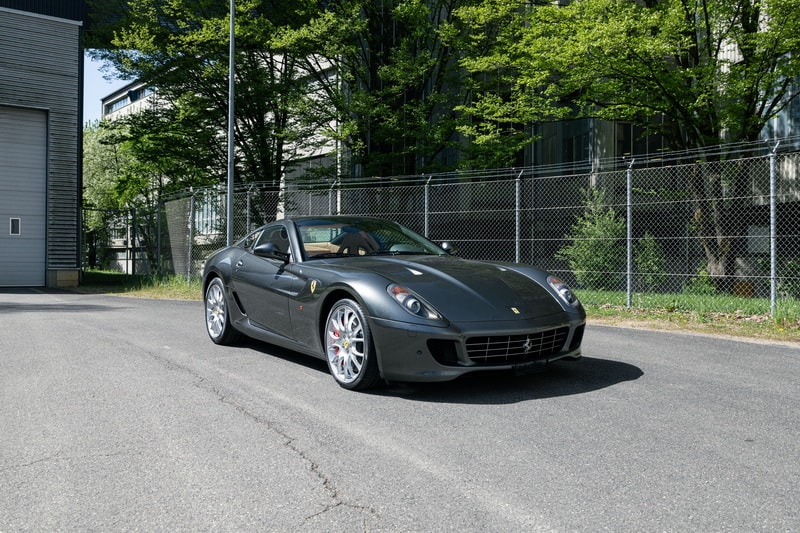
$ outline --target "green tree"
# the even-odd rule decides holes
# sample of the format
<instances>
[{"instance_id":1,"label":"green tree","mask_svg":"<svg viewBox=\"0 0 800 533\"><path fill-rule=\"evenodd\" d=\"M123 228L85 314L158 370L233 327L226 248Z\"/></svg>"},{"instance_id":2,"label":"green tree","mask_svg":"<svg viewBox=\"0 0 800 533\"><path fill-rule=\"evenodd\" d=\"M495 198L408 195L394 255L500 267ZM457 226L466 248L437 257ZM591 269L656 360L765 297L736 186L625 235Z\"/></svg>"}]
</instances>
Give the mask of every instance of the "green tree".
<instances>
[{"instance_id":1,"label":"green tree","mask_svg":"<svg viewBox=\"0 0 800 533\"><path fill-rule=\"evenodd\" d=\"M458 107L461 116L456 129L468 139L464 166L475 168L496 168L520 164L519 155L523 147L531 143L532 139L528 126L541 116L530 99L528 87L519 83L520 70L517 63L524 60L513 44L519 38L527 2L511 0L483 0L462 5L455 9L453 24L459 29L456 35L469 35L468 39L460 41L460 64L467 74L462 81L468 89L467 100Z\"/></svg>"},{"instance_id":2,"label":"green tree","mask_svg":"<svg viewBox=\"0 0 800 533\"><path fill-rule=\"evenodd\" d=\"M135 216L137 236L153 272L157 268L156 259L158 218L160 214L159 204L161 196L170 190L163 178L164 174L159 167L164 162L156 158L154 162L147 159L153 155L142 148L146 138L139 138L137 143L131 141L124 125L119 123L99 122L84 127L83 150L83 178L84 222L88 248L90 252L89 264L94 267L103 267L103 258L94 256L94 252L101 250L108 239L108 228L121 220L133 222Z\"/></svg>"},{"instance_id":3,"label":"green tree","mask_svg":"<svg viewBox=\"0 0 800 533\"><path fill-rule=\"evenodd\" d=\"M120 180L128 171L129 167L132 163L132 156L125 146L113 141L111 133L106 129L102 127L100 122L96 122L85 125L83 133L83 196L84 206L99 210L118 209L120 205L119 198L117 194L117 185ZM97 225L103 223L88 219L89 229L97 229Z\"/></svg>"},{"instance_id":4,"label":"green tree","mask_svg":"<svg viewBox=\"0 0 800 533\"><path fill-rule=\"evenodd\" d=\"M473 45L468 29L454 20L454 10L479 0L333 0L323 3L310 0L242 0L236 2L237 68L237 170L245 181L277 182L293 160L319 150L321 141L337 141L349 157L349 173L358 176L389 176L453 169L462 146L455 128L473 85L459 64L464 48ZM219 181L224 167L224 145L216 132L224 131L227 108L227 4L208 0L92 0L94 15L87 43L127 78L143 80L156 89L161 100L159 130L172 141L162 151L174 146L175 158L198 162L208 182ZM132 135L157 121L152 118L130 117ZM173 180L185 175L185 168L178 166L171 171ZM169 109L181 110L168 117Z\"/></svg>"},{"instance_id":5,"label":"green tree","mask_svg":"<svg viewBox=\"0 0 800 533\"><path fill-rule=\"evenodd\" d=\"M623 242L626 227L625 220L610 207L605 204L604 193L601 189L592 189L586 193L586 208L573 225L568 235L569 243L557 251L556 257L567 261L579 284L584 287L595 290L618 290L626 260Z\"/></svg>"},{"instance_id":6,"label":"green tree","mask_svg":"<svg viewBox=\"0 0 800 533\"><path fill-rule=\"evenodd\" d=\"M395 176L454 168L457 158L443 156L448 149L458 153L460 145L456 132L459 106L466 101L469 87L463 83L464 71L459 65L461 49L467 39L453 19L454 9L471 2L464 0L334 0L329 2L303 25L296 28L285 27L280 38L283 45L305 59L305 69L315 81L318 92L328 109L331 135L347 147L354 174L358 176Z\"/></svg>"},{"instance_id":7,"label":"green tree","mask_svg":"<svg viewBox=\"0 0 800 533\"><path fill-rule=\"evenodd\" d=\"M647 133L663 135L674 149L698 149L723 143L757 140L766 122L797 96L800 86L794 83L800 71L800 4L795 0L710 0L699 2L691 0L576 0L568 3L519 0L485 0L480 6L459 11L459 17L479 34L494 20L507 20L507 26L487 53L464 58L463 65L474 74L501 72L507 85L504 99L491 92L478 93L468 110L480 121L499 116L518 123L586 117L626 121L642 126ZM738 243L729 236L741 234L741 207L720 199L725 188L736 199L746 190L749 174L745 169L727 176L706 165L690 176L689 188L695 200L694 225L708 260L709 274L722 287L733 272ZM507 134L499 128L473 140L480 143L495 143Z\"/></svg>"},{"instance_id":8,"label":"green tree","mask_svg":"<svg viewBox=\"0 0 800 533\"><path fill-rule=\"evenodd\" d=\"M129 160L128 155L119 145L107 143L108 133L101 128L99 121L85 125L83 132L83 214L84 244L88 253L86 260L90 268L101 268L106 266L106 258L97 252L102 248L98 245L108 241L107 229L112 221L114 212L119 206L115 192L117 183Z\"/></svg>"},{"instance_id":9,"label":"green tree","mask_svg":"<svg viewBox=\"0 0 800 533\"><path fill-rule=\"evenodd\" d=\"M155 106L120 121L119 140L132 143L139 161L150 174L158 173L163 186L182 188L193 185L211 185L225 180L227 172L227 145L229 29L229 4L210 0L117 0L112 10L105 1L92 3L98 24L88 42L96 47L94 54L110 63L124 78L140 80L155 91ZM289 51L272 46L277 29L304 19L308 2L287 1L239 0L236 5L235 129L235 178L237 183L261 182L277 191L282 177L299 154L312 152L321 138L314 135L316 126L310 113L310 97L294 56ZM130 176L144 184L151 179L146 176Z\"/></svg>"},{"instance_id":10,"label":"green tree","mask_svg":"<svg viewBox=\"0 0 800 533\"><path fill-rule=\"evenodd\" d=\"M590 117L632 121L650 132L664 135L674 149L695 149L727 142L756 141L766 122L787 105L800 91L793 81L800 73L800 58L795 52L800 46L800 5L797 0L718 0L699 2L687 0L577 0L567 3L537 2L533 8L528 0L485 0L480 6L460 9L457 15L480 35L492 21L502 20L507 24L488 53L463 59L465 68L476 73L507 71L504 81L509 82L514 99L496 103L505 107L505 115L521 121ZM496 106L485 104L490 111L497 112ZM481 93L477 101L488 97Z\"/></svg>"}]
</instances>

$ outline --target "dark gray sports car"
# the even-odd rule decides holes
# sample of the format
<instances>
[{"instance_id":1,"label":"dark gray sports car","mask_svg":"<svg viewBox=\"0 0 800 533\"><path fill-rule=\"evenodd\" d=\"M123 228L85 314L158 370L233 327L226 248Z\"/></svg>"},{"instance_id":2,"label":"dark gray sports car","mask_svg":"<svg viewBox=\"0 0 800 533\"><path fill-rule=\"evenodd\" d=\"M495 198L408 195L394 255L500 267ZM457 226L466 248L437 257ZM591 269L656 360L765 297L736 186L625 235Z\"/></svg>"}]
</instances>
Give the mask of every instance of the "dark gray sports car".
<instances>
[{"instance_id":1,"label":"dark gray sports car","mask_svg":"<svg viewBox=\"0 0 800 533\"><path fill-rule=\"evenodd\" d=\"M364 389L384 381L446 381L470 372L489 370L522 370L563 358L579 358L586 312L565 283L541 270L520 264L480 262L461 259L397 223L373 218L338 216L322 216L279 220L256 230L232 246L220 250L209 258L204 269L205 316L208 335L217 344L235 343L243 335L327 360L331 374L343 388Z\"/></svg>"}]
</instances>

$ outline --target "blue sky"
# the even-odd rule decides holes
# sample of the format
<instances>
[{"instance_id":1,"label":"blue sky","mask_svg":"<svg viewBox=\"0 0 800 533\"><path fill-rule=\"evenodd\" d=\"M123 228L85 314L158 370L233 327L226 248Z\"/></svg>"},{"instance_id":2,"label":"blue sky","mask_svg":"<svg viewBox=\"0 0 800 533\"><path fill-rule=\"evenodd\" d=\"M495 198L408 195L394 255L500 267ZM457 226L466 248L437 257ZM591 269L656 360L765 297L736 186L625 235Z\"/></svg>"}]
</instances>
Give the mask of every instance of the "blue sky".
<instances>
[{"instance_id":1,"label":"blue sky","mask_svg":"<svg viewBox=\"0 0 800 533\"><path fill-rule=\"evenodd\" d=\"M128 82L124 80L108 80L104 79L104 73L100 72L101 62L94 62L88 57L84 55L84 100L83 105L84 111L83 124L92 121L101 119L101 99L123 86Z\"/></svg>"}]
</instances>

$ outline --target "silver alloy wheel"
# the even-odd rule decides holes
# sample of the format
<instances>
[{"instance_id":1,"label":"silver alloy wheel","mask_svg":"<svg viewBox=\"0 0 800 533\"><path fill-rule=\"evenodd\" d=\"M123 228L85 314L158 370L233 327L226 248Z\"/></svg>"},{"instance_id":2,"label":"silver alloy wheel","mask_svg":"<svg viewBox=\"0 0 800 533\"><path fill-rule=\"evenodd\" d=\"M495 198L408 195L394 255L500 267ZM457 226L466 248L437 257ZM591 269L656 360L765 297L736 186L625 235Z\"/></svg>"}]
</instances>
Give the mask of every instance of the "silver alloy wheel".
<instances>
[{"instance_id":1,"label":"silver alloy wheel","mask_svg":"<svg viewBox=\"0 0 800 533\"><path fill-rule=\"evenodd\" d=\"M212 340L217 341L223 337L227 323L227 304L225 299L223 286L219 279L214 279L209 285L206 291L206 325L208 333Z\"/></svg>"},{"instance_id":2,"label":"silver alloy wheel","mask_svg":"<svg viewBox=\"0 0 800 533\"><path fill-rule=\"evenodd\" d=\"M329 367L336 380L344 385L354 383L360 376L368 356L368 348L362 316L355 308L345 302L338 304L330 314L326 329L326 344Z\"/></svg>"}]
</instances>

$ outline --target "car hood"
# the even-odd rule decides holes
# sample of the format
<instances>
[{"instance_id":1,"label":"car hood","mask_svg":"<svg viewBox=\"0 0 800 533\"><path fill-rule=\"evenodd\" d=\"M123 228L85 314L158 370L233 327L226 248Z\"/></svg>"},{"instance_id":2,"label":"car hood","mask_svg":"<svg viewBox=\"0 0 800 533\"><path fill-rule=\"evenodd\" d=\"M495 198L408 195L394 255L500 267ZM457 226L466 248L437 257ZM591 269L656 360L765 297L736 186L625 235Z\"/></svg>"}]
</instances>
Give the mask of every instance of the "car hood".
<instances>
[{"instance_id":1,"label":"car hood","mask_svg":"<svg viewBox=\"0 0 800 533\"><path fill-rule=\"evenodd\" d=\"M529 277L515 270L513 265L497 264L446 257L434 256L426 257L414 256L414 260L398 257L366 257L358 259L357 268L378 274L413 291L433 306L451 322L498 320L513 320L537 318L563 312L562 306L548 290Z\"/></svg>"}]
</instances>

